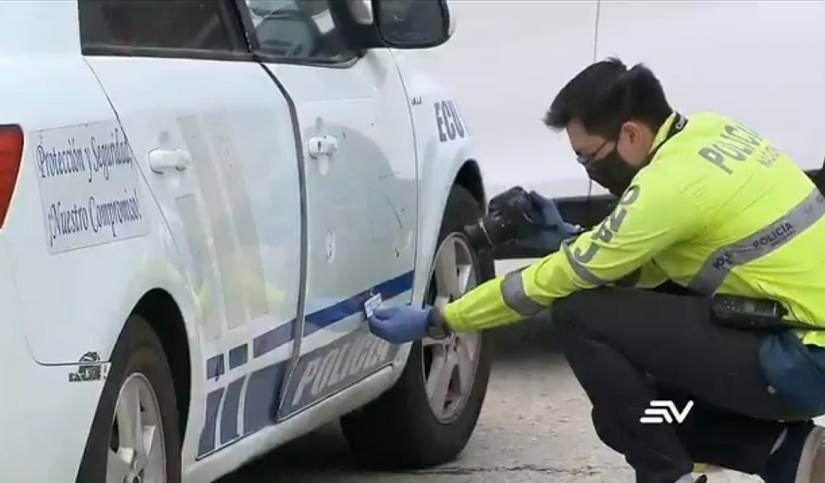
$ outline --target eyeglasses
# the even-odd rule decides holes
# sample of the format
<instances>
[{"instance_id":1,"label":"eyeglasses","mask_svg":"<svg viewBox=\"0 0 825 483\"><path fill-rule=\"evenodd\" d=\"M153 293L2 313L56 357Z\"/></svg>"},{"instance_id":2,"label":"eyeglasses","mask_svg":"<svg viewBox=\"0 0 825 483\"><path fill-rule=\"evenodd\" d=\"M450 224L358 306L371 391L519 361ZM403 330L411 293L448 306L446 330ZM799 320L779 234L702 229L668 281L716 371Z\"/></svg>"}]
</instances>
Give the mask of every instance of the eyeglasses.
<instances>
[{"instance_id":1,"label":"eyeglasses","mask_svg":"<svg viewBox=\"0 0 825 483\"><path fill-rule=\"evenodd\" d=\"M589 165L595 161L594 158L610 141L610 139L607 139L596 149L591 153L589 155L579 154L576 158L579 163L585 167L589 166Z\"/></svg>"}]
</instances>

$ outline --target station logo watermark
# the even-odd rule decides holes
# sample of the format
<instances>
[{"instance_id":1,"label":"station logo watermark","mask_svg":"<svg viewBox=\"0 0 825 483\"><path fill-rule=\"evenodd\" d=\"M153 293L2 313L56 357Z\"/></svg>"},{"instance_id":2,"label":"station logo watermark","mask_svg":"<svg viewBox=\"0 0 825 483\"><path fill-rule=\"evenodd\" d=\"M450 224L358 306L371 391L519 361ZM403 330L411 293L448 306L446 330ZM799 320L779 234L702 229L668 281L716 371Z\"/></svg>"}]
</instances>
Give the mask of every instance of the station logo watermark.
<instances>
[{"instance_id":1,"label":"station logo watermark","mask_svg":"<svg viewBox=\"0 0 825 483\"><path fill-rule=\"evenodd\" d=\"M677 409L676 405L673 401L667 400L653 400L648 408L645 409L644 414L640 419L641 424L674 424L672 423L680 424L684 422L693 406L694 402L690 400L681 411Z\"/></svg>"}]
</instances>

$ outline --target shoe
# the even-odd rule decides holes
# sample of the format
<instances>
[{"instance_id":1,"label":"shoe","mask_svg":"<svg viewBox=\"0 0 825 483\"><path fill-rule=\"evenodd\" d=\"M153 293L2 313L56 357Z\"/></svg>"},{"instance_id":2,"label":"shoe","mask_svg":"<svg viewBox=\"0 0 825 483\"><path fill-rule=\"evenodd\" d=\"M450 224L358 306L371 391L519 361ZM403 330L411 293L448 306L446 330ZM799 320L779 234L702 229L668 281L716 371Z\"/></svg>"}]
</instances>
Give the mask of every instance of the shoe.
<instances>
[{"instance_id":1,"label":"shoe","mask_svg":"<svg viewBox=\"0 0 825 483\"><path fill-rule=\"evenodd\" d=\"M769 457L766 473L763 477L767 483L825 483L825 450L821 450L825 441L825 428L807 423L788 425L785 440L776 452Z\"/></svg>"}]
</instances>

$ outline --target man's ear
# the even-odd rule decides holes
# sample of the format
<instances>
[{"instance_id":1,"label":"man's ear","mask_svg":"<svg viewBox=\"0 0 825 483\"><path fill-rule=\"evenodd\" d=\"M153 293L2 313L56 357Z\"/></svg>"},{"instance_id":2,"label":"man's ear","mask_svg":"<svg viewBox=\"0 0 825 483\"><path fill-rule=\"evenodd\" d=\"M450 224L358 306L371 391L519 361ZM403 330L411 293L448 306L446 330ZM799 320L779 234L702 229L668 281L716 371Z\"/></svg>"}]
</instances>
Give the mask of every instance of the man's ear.
<instances>
[{"instance_id":1,"label":"man's ear","mask_svg":"<svg viewBox=\"0 0 825 483\"><path fill-rule=\"evenodd\" d=\"M634 121L628 121L623 123L620 129L620 137L625 137L626 141L630 142L632 144L636 144L642 141L644 137L643 134L643 126L638 123Z\"/></svg>"}]
</instances>

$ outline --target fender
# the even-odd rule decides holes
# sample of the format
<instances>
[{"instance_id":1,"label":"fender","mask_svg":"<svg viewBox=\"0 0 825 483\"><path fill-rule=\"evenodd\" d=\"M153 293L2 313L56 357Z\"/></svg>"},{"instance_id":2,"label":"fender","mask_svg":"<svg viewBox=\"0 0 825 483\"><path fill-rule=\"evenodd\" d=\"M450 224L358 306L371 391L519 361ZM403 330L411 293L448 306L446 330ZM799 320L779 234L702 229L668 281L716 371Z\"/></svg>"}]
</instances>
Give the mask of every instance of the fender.
<instances>
[{"instance_id":1,"label":"fender","mask_svg":"<svg viewBox=\"0 0 825 483\"><path fill-rule=\"evenodd\" d=\"M393 51L406 90L415 134L419 185L418 194L419 225L416 258L416 278L414 284L414 303L422 302L427 282L425 274L429 273L448 196L460 170L468 163L476 163L477 153L472 136L472 129L464 117L454 96L448 89L434 81L414 60L415 53ZM487 200L481 200L485 210Z\"/></svg>"},{"instance_id":2,"label":"fender","mask_svg":"<svg viewBox=\"0 0 825 483\"><path fill-rule=\"evenodd\" d=\"M178 283L151 273L161 263L169 264L179 273L183 273L183 266L163 216L141 173L135 178L134 187L139 188L142 213L146 221L144 232L110 243L101 244L92 249L76 247L50 255L50 222L44 211L44 200L62 200L67 189L53 184L46 189L42 183L45 157L38 158L38 146L51 144L58 154L71 153L69 164L80 166L80 159L70 147L84 144L92 149L88 135L96 137L97 146L103 146L101 133L119 126L117 117L95 77L79 50L76 4L67 4L48 11L48 16L68 28L55 31L66 37L52 38L53 45L71 45L64 53L45 55L36 49L24 58L8 57L7 62L13 61L17 75L0 79L0 87L9 92L26 92L25 96L10 97L0 122L19 124L24 131L24 151L12 205L0 235L9 257L2 267L6 275L14 273L18 314L7 316L4 321L21 325L30 357L41 365L76 365L81 358L107 361L123 326L138 301L150 290L160 287L173 295L190 324L194 324L191 299L186 301L188 290L180 277ZM66 89L55 91L49 82L30 83L30 79L39 77L43 65L51 65L66 83ZM78 222L77 210L67 206L68 227ZM38 98L43 106L65 106L60 109L32 109L31 101ZM86 154L83 166L90 167L92 157ZM66 134L65 144L57 141L62 132ZM94 175L104 177L105 166Z\"/></svg>"},{"instance_id":3,"label":"fender","mask_svg":"<svg viewBox=\"0 0 825 483\"><path fill-rule=\"evenodd\" d=\"M476 164L477 154L473 141L471 127L463 116L455 98L449 90L435 81L415 61L415 52L393 51L406 92L415 136L418 176L418 221L413 304L423 303L448 196L457 179L459 171L469 163ZM397 361L406 361L409 345L399 353ZM481 199L482 208L486 210L486 199Z\"/></svg>"}]
</instances>

